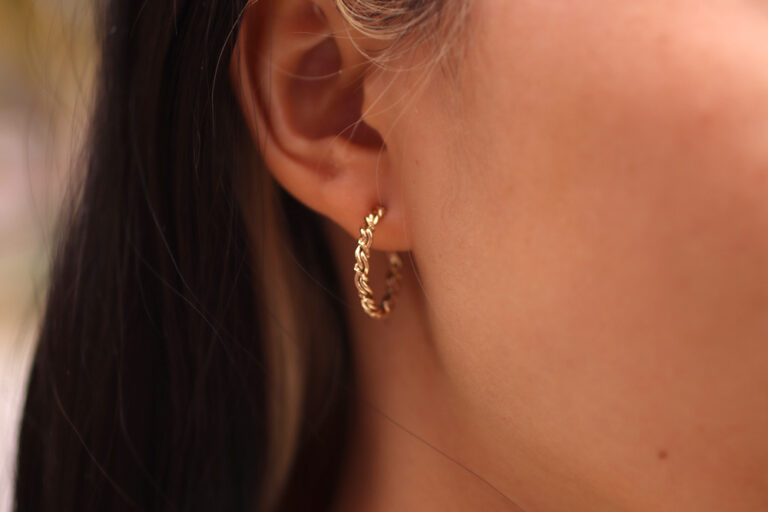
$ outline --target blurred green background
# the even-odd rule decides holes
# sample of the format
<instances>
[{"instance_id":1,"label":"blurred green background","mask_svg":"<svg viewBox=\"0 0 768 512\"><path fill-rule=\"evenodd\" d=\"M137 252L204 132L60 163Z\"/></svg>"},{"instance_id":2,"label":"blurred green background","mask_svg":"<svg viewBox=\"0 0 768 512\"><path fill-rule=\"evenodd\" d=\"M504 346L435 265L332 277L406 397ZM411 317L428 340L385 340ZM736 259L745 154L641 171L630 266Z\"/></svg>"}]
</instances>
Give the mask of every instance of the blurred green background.
<instances>
[{"instance_id":1,"label":"blurred green background","mask_svg":"<svg viewBox=\"0 0 768 512\"><path fill-rule=\"evenodd\" d=\"M23 390L38 318L44 301L46 281L54 230L60 205L77 173L81 146L91 101L91 83L95 62L93 27L93 0L0 0L0 512L10 511L13 462L19 412L23 397Z\"/></svg>"}]
</instances>

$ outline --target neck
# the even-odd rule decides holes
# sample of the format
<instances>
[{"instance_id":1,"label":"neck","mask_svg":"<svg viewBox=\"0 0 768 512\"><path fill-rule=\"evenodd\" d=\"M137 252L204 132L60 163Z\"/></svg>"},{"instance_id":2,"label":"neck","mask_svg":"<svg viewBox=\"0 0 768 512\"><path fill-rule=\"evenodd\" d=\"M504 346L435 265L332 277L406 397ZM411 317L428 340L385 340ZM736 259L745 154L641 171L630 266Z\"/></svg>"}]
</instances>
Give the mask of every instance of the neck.
<instances>
[{"instance_id":1,"label":"neck","mask_svg":"<svg viewBox=\"0 0 768 512\"><path fill-rule=\"evenodd\" d=\"M357 399L346 469L342 479L337 512L365 511L418 510L423 512L453 510L494 510L515 512L521 510L472 469L473 462L461 457L472 443L465 434L466 424L459 398L442 368L428 326L427 315L414 265L408 255L403 255L404 271L402 288L392 314L385 321L368 318L360 307L352 280L352 266L355 241L337 227L329 224L328 231L342 281L345 302L349 305L349 321L354 354ZM374 253L371 262L371 285L379 298L387 263L384 254Z\"/></svg>"}]
</instances>

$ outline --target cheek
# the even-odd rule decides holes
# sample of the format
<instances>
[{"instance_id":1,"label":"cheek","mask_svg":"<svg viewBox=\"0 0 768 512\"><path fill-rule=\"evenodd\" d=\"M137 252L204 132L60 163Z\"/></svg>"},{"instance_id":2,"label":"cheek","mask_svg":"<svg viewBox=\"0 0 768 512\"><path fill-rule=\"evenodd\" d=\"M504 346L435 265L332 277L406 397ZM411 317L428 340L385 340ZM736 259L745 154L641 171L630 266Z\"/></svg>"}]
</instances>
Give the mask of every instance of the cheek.
<instances>
[{"instance_id":1,"label":"cheek","mask_svg":"<svg viewBox=\"0 0 768 512\"><path fill-rule=\"evenodd\" d=\"M589 328L589 335L611 339L637 329L655 337L713 342L742 333L742 338L765 340L768 303L768 65L768 18L729 4L679 1L671 7L653 9L654 1L641 9L595 0L584 6L532 3L501 3L480 17L488 19L485 34L472 50L464 94L465 133L438 133L451 141L439 153L441 176L427 175L443 225L447 248L460 257L450 259L456 282L490 300L477 302L483 313L510 322L515 311L525 318L526 329L568 339ZM546 319L556 313L556 325ZM605 331L613 321L616 331Z\"/></svg>"},{"instance_id":2,"label":"cheek","mask_svg":"<svg viewBox=\"0 0 768 512\"><path fill-rule=\"evenodd\" d=\"M421 119L444 127L467 126L466 131L423 129L410 156L423 162L413 177L410 220L417 254L445 358L459 382L482 400L477 412L529 435L588 478L606 481L632 477L662 490L671 480L656 468L659 448L675 453L666 464L680 481L701 483L696 496L745 491L737 485L764 485L768 466L768 312L768 65L768 17L727 2L649 2L638 8L624 2L592 1L576 5L570 2L487 2L477 16L486 30L470 47L462 90L462 124L451 120L436 100ZM605 460L622 460L615 468Z\"/></svg>"}]
</instances>

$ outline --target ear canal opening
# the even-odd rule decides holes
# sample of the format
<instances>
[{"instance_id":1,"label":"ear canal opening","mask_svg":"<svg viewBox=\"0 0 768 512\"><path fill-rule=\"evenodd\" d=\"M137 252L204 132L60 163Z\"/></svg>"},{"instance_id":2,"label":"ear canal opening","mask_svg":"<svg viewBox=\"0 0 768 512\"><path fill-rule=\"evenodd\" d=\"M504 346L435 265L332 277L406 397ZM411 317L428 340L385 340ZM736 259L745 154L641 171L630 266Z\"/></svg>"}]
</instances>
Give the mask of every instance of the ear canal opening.
<instances>
[{"instance_id":1,"label":"ear canal opening","mask_svg":"<svg viewBox=\"0 0 768 512\"><path fill-rule=\"evenodd\" d=\"M351 81L345 78L342 69L342 58L338 47L333 37L327 37L304 53L301 57L290 80L289 121L298 132L311 139L317 139L336 136L342 137L360 146L374 148L382 148L383 142L379 134L362 120L362 109L364 97L363 76Z\"/></svg>"}]
</instances>

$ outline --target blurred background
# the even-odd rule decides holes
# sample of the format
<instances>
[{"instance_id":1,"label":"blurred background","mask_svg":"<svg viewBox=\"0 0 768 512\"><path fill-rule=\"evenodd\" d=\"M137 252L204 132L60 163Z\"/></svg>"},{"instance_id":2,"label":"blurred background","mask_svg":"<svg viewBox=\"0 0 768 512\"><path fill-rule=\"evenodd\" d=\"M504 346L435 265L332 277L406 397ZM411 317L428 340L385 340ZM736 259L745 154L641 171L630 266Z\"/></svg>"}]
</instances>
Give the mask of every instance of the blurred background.
<instances>
[{"instance_id":1,"label":"blurred background","mask_svg":"<svg viewBox=\"0 0 768 512\"><path fill-rule=\"evenodd\" d=\"M92 0L0 0L0 512L10 511L16 435L26 376L34 343L36 326L44 301L48 269L58 213L68 190L77 176L80 151L91 100L91 81L95 64Z\"/></svg>"}]
</instances>

